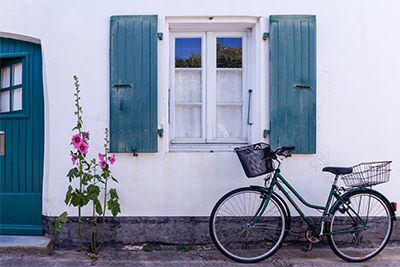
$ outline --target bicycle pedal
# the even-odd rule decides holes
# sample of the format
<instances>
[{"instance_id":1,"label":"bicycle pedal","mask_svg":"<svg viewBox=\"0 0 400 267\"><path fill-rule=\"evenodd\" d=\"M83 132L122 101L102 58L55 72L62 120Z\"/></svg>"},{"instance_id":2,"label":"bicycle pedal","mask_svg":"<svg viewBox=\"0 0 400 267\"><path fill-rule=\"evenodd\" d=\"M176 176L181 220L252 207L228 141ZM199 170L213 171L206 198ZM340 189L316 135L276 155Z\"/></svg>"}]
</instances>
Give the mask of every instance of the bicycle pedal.
<instances>
[{"instance_id":1,"label":"bicycle pedal","mask_svg":"<svg viewBox=\"0 0 400 267\"><path fill-rule=\"evenodd\" d=\"M312 250L313 246L312 242L311 244L310 242L309 244L304 246L303 248L302 246L302 251L306 252L310 252Z\"/></svg>"}]
</instances>

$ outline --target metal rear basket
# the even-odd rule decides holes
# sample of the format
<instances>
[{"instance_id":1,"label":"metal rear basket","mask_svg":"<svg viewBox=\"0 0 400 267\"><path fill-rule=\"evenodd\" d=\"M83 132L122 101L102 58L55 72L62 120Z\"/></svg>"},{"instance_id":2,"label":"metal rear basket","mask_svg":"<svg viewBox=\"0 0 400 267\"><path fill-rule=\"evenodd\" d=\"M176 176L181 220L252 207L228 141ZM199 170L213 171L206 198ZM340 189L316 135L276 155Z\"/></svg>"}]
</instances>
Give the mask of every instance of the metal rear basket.
<instances>
[{"instance_id":1,"label":"metal rear basket","mask_svg":"<svg viewBox=\"0 0 400 267\"><path fill-rule=\"evenodd\" d=\"M235 148L234 150L238 156L247 177L254 177L262 175L268 173L272 172L274 170L271 156L271 152L270 145L263 143L252 144L252 145Z\"/></svg>"},{"instance_id":2,"label":"metal rear basket","mask_svg":"<svg viewBox=\"0 0 400 267\"><path fill-rule=\"evenodd\" d=\"M361 163L352 167L354 172L342 176L342 179L345 185L349 187L366 187L376 185L382 183L388 182L390 177L390 170L391 172L390 165L391 161L384 161L380 162Z\"/></svg>"}]
</instances>

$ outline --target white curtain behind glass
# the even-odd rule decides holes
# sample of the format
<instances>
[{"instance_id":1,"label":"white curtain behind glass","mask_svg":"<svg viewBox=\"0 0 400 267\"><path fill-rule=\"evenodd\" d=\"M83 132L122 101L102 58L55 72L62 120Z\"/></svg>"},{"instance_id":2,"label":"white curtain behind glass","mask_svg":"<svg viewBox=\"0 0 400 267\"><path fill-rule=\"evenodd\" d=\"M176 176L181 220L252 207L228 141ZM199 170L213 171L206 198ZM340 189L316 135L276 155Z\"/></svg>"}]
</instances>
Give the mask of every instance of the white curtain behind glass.
<instances>
[{"instance_id":1,"label":"white curtain behind glass","mask_svg":"<svg viewBox=\"0 0 400 267\"><path fill-rule=\"evenodd\" d=\"M201 88L201 69L186 68L184 69L176 69L175 72L175 138L201 138Z\"/></svg>"},{"instance_id":2,"label":"white curtain behind glass","mask_svg":"<svg viewBox=\"0 0 400 267\"><path fill-rule=\"evenodd\" d=\"M217 139L243 139L242 123L242 108L243 104L242 87L242 69L217 69L216 76L216 99L217 103L216 116L216 134Z\"/></svg>"}]
</instances>

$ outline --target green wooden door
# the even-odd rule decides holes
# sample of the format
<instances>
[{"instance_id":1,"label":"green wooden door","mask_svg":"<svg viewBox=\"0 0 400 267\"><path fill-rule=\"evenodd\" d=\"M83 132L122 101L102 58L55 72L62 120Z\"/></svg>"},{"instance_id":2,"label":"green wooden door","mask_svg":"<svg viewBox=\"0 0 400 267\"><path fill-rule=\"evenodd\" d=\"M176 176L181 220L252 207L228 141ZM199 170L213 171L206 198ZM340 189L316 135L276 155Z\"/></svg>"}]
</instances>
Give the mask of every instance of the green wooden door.
<instances>
[{"instance_id":1,"label":"green wooden door","mask_svg":"<svg viewBox=\"0 0 400 267\"><path fill-rule=\"evenodd\" d=\"M42 68L41 45L7 38L0 38L0 174L0 234L42 235L42 188L44 141L44 114Z\"/></svg>"}]
</instances>

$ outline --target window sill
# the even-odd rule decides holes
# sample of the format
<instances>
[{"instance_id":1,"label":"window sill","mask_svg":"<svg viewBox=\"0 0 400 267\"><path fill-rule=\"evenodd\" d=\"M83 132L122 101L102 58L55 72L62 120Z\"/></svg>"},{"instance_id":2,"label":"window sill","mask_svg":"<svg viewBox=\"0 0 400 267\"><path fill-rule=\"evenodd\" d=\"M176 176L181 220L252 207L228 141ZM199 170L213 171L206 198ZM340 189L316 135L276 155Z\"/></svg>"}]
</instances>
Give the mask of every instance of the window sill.
<instances>
[{"instance_id":1,"label":"window sill","mask_svg":"<svg viewBox=\"0 0 400 267\"><path fill-rule=\"evenodd\" d=\"M211 143L207 144L201 143L188 143L180 142L174 141L176 142L171 142L170 145L169 152L205 152L209 153L222 152L233 152L236 147L244 146L249 144L249 143L245 141L241 142L227 143L217 143L213 144Z\"/></svg>"}]
</instances>

